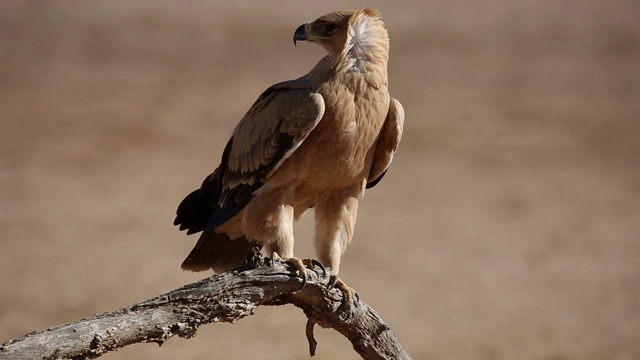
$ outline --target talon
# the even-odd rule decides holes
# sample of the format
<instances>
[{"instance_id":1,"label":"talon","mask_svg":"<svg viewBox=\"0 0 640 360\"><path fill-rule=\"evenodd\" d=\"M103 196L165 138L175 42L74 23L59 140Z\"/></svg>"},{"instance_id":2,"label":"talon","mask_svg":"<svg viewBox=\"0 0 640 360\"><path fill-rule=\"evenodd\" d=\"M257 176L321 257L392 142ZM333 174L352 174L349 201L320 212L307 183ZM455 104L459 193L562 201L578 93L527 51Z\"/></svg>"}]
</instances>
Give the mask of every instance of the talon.
<instances>
[{"instance_id":1,"label":"talon","mask_svg":"<svg viewBox=\"0 0 640 360\"><path fill-rule=\"evenodd\" d=\"M330 289L336 288L335 287L338 280L338 277L334 275L331 275L327 284L327 288Z\"/></svg>"},{"instance_id":2,"label":"talon","mask_svg":"<svg viewBox=\"0 0 640 360\"><path fill-rule=\"evenodd\" d=\"M307 283L307 278L305 273L303 271L302 277L301 275L302 280L302 284L300 288L299 287L298 291L302 290L306 285Z\"/></svg>"},{"instance_id":3,"label":"talon","mask_svg":"<svg viewBox=\"0 0 640 360\"><path fill-rule=\"evenodd\" d=\"M297 275L301 278L302 278L302 284L300 288L300 290L304 288L306 286L307 282L307 271L308 271L305 265L303 260L293 257L291 258L285 260L285 261L293 266L296 270Z\"/></svg>"},{"instance_id":4,"label":"talon","mask_svg":"<svg viewBox=\"0 0 640 360\"><path fill-rule=\"evenodd\" d=\"M314 270L314 266L318 266L322 271L323 275L322 278L326 277L327 273L326 269L323 263L316 259L304 259L303 261L305 262L310 269L318 274L319 273Z\"/></svg>"},{"instance_id":5,"label":"talon","mask_svg":"<svg viewBox=\"0 0 640 360\"><path fill-rule=\"evenodd\" d=\"M327 286L330 289L336 288L342 292L344 301L344 310L347 314L346 320L350 320L353 316L353 307L357 306L356 302L360 302L360 298L358 293L347 285L335 275L331 275L329 279Z\"/></svg>"},{"instance_id":6,"label":"talon","mask_svg":"<svg viewBox=\"0 0 640 360\"><path fill-rule=\"evenodd\" d=\"M301 290L307 285L308 281L308 277L309 271L316 271L311 268L307 268L317 264L322 269L324 274L326 274L326 270L324 267L324 265L317 260L313 259L300 259L293 257L285 259L280 258L278 254L275 251L272 255L273 261L280 261L285 262L291 265L296 269L296 273L302 280L302 284L299 290Z\"/></svg>"},{"instance_id":7,"label":"talon","mask_svg":"<svg viewBox=\"0 0 640 360\"><path fill-rule=\"evenodd\" d=\"M353 318L353 309L354 308L350 307L349 308L347 311L347 318L344 320L348 321L352 319L350 318Z\"/></svg>"}]
</instances>

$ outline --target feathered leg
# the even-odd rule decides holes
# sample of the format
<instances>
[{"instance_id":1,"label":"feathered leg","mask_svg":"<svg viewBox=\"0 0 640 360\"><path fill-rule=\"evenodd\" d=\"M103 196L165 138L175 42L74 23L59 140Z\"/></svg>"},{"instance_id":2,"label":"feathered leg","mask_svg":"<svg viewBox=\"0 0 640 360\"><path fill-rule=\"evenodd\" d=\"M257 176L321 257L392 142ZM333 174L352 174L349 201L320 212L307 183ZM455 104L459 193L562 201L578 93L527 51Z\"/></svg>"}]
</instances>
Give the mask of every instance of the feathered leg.
<instances>
[{"instance_id":1,"label":"feathered leg","mask_svg":"<svg viewBox=\"0 0 640 360\"><path fill-rule=\"evenodd\" d=\"M294 257L294 236L293 232L294 214L294 208L291 204L293 200L293 189L278 188L262 193L256 194L245 210L242 226L246 235L264 247L263 251L267 256L271 256L274 261L281 260L292 264L303 281L302 288L306 285L309 269L317 265L325 272L324 266L315 259L299 259Z\"/></svg>"},{"instance_id":2,"label":"feathered leg","mask_svg":"<svg viewBox=\"0 0 640 360\"><path fill-rule=\"evenodd\" d=\"M345 308L351 318L352 308L357 298L355 291L338 278L341 257L347 246L351 241L357 216L358 200L362 192L362 185L353 185L353 186L319 196L314 203L316 208L316 234L315 241L317 257L330 269L329 287L336 287L342 291L345 301Z\"/></svg>"}]
</instances>

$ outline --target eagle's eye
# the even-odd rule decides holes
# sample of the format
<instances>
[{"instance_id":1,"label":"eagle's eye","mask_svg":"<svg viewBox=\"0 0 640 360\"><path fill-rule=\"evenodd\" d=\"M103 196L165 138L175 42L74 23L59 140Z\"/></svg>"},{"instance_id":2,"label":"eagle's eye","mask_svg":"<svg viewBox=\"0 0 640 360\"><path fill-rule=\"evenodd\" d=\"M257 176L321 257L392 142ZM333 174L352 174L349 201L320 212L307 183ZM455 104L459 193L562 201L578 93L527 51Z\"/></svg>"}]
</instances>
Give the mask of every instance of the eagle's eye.
<instances>
[{"instance_id":1,"label":"eagle's eye","mask_svg":"<svg viewBox=\"0 0 640 360\"><path fill-rule=\"evenodd\" d=\"M331 23L324 25L324 31L327 36L331 35L337 31L337 26L334 24L329 24Z\"/></svg>"}]
</instances>

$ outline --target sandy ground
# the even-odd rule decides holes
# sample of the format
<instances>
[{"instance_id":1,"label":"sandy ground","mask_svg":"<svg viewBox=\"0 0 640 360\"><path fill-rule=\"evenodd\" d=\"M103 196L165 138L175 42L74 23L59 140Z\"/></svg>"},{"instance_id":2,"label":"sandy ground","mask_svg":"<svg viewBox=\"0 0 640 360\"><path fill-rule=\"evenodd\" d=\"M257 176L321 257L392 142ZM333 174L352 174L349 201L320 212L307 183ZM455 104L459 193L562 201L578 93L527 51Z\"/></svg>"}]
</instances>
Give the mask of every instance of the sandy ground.
<instances>
[{"instance_id":1,"label":"sandy ground","mask_svg":"<svg viewBox=\"0 0 640 360\"><path fill-rule=\"evenodd\" d=\"M311 44L291 45L292 32L300 24L332 10L373 5L383 11L391 36L390 88L406 109L405 137L390 173L361 203L356 235L344 258L342 276L390 325L415 359L640 359L640 7L636 1L401 1L243 2L221 1L4 1L0 2L0 341L121 307L207 276L180 271L179 264L197 240L178 232L172 225L175 206L217 165L223 147L236 122L267 85L304 74L324 52ZM263 308L239 323L204 326L193 340L172 339L163 347L136 344L104 359L307 359L303 314L294 307ZM318 359L357 359L348 342L332 330L318 330ZM312 256L312 216L306 216L297 229L297 256Z\"/></svg>"}]
</instances>

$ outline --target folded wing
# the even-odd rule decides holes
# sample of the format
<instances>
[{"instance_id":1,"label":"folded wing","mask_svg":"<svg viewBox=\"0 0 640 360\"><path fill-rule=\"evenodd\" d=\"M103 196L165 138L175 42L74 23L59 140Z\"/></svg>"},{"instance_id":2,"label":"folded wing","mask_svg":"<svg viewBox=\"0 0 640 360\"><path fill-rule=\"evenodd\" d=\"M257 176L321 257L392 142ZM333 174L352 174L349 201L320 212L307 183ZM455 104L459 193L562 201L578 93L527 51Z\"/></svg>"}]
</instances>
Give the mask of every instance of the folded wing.
<instances>
[{"instance_id":1,"label":"folded wing","mask_svg":"<svg viewBox=\"0 0 640 360\"><path fill-rule=\"evenodd\" d=\"M389 110L384 124L375 146L375 150L372 165L369 174L366 188L372 188L380 182L386 173L392 161L401 139L402 135L404 119L404 110L400 102L395 99L391 99Z\"/></svg>"},{"instance_id":2,"label":"folded wing","mask_svg":"<svg viewBox=\"0 0 640 360\"><path fill-rule=\"evenodd\" d=\"M324 111L324 102L321 95L312 91L305 80L300 79L277 84L264 91L239 123L225 148L219 168L205 179L200 189L187 196L179 206L174 224L179 225L181 230L187 229L189 234L204 230L208 232L226 222L244 208L254 194L280 165L300 146L322 118Z\"/></svg>"}]
</instances>

